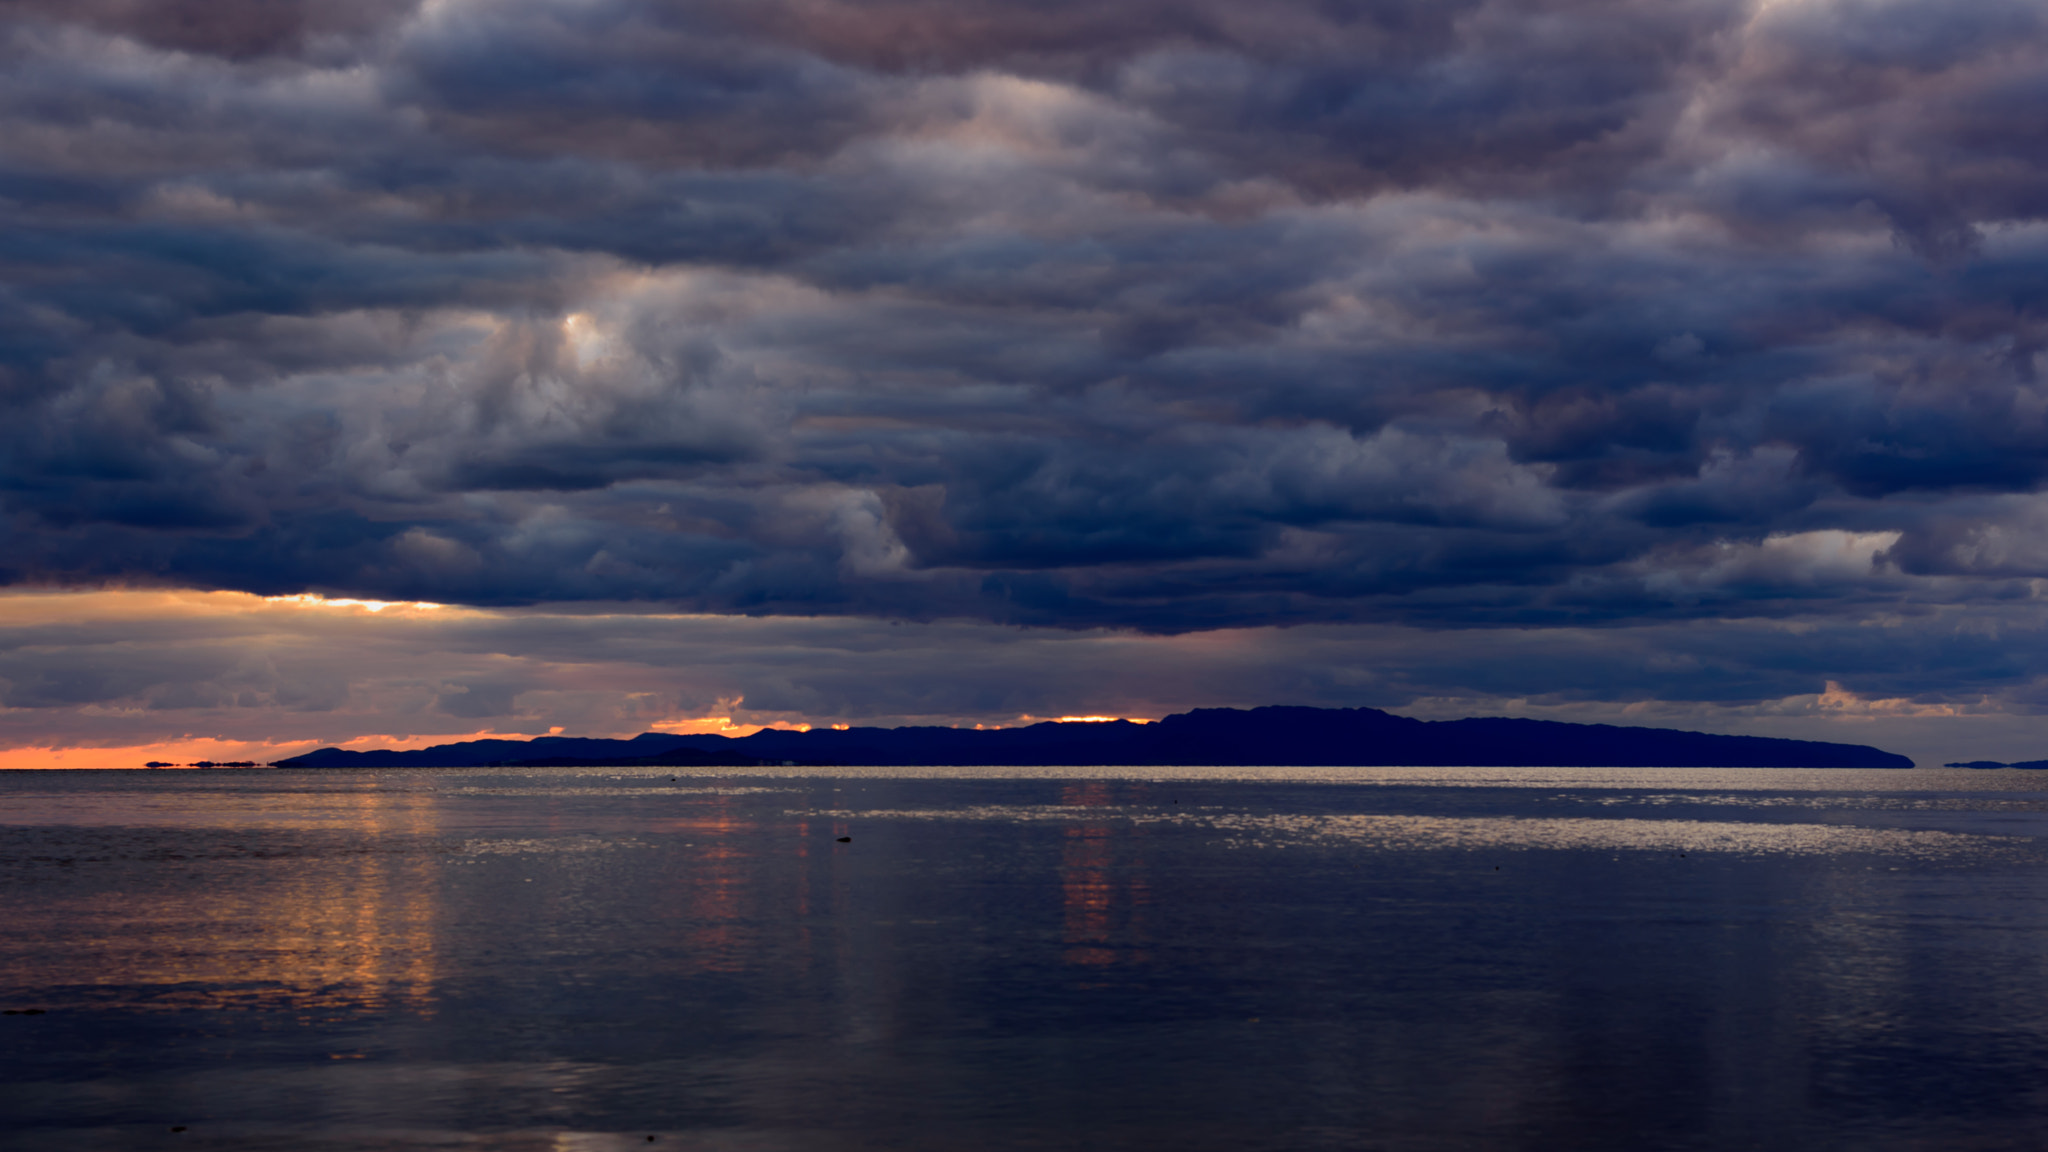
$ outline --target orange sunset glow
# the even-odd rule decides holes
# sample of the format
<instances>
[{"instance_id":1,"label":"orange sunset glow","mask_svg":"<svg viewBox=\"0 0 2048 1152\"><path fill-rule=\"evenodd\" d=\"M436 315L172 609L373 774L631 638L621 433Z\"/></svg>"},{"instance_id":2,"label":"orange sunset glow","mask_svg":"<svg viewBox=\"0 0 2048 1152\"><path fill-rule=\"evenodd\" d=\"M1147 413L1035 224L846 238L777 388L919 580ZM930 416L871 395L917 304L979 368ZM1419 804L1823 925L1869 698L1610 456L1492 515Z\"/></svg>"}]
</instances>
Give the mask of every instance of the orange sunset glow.
<instances>
[{"instance_id":1,"label":"orange sunset glow","mask_svg":"<svg viewBox=\"0 0 2048 1152\"><path fill-rule=\"evenodd\" d=\"M648 732L740 738L765 730L913 726L995 730L1046 722L1147 724L1174 711L1264 703L1265 689L1239 696L1231 684L1263 684L1300 661L1429 660L1450 641L1374 626L1321 637L1309 629L1239 629L1157 637L1118 632L1029 632L969 623L900 628L885 621L821 618L751 619L660 611L646 605L582 609L502 609L309 593L266 597L236 591L110 587L0 590L0 626L12 648L0 649L0 769L138 768L149 762L278 761L324 747L406 750L484 738L524 739L544 735L625 738ZM1669 702L1422 695L1401 711L1425 719L1490 714L1877 743L1938 763L1961 741L2013 760L2036 758L2041 718L2011 712L1987 696L1956 704L1857 691L1840 677L1751 705ZM901 638L917 647L897 658L876 652L876 643ZM987 688L1022 676L1024 701ZM918 670L930 659L947 670L937 681ZM1538 635L1514 636L1516 650L1546 642ZM1590 647L1607 639L1589 632L1568 642Z\"/></svg>"},{"instance_id":2,"label":"orange sunset glow","mask_svg":"<svg viewBox=\"0 0 2048 1152\"><path fill-rule=\"evenodd\" d=\"M2048 261L2048 0L0 0L0 1152L624 1152L1456 1149L2024 1149L2048 1142Z\"/></svg>"}]
</instances>

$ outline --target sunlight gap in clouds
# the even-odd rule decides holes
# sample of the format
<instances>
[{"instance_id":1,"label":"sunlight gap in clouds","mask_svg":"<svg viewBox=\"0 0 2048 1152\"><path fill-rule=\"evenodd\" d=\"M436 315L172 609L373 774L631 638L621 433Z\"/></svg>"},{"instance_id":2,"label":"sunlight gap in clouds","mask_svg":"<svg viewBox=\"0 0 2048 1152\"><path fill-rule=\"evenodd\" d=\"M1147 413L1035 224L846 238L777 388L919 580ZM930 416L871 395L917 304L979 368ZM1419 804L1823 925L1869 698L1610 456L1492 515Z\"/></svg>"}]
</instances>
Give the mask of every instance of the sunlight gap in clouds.
<instances>
[{"instance_id":1,"label":"sunlight gap in clouds","mask_svg":"<svg viewBox=\"0 0 2048 1152\"><path fill-rule=\"evenodd\" d=\"M419 611L437 611L448 607L439 603L415 601L409 602L368 600L342 597L330 597L313 593L299 593L286 595L263 597L264 603L292 605L314 608L347 609L363 609L373 613L379 613L392 608L404 608Z\"/></svg>"},{"instance_id":2,"label":"sunlight gap in clouds","mask_svg":"<svg viewBox=\"0 0 2048 1152\"><path fill-rule=\"evenodd\" d=\"M139 769L154 761L182 766L202 761L218 763L251 761L266 764L313 750L318 742L310 741L268 743L212 738L191 738L142 744L101 747L78 745L55 747L20 747L0 749L0 770L74 770Z\"/></svg>"}]
</instances>

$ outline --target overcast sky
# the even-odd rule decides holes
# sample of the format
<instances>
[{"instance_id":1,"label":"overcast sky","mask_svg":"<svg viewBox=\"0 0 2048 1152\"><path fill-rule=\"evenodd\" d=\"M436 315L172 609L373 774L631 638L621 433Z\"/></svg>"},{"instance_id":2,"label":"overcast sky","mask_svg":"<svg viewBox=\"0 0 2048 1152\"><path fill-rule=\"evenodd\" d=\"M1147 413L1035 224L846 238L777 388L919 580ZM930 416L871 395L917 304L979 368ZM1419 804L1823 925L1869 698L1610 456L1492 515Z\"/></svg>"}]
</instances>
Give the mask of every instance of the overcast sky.
<instances>
[{"instance_id":1,"label":"overcast sky","mask_svg":"<svg viewBox=\"0 0 2048 1152\"><path fill-rule=\"evenodd\" d=\"M2048 316L2048 11L2032 0L670 0L0 0L0 580L0 739L8 748L374 744L483 732L621 734L724 715L739 723L967 723L1276 703L1542 715L1872 742L1920 757L2048 758ZM370 610L272 597L304 594L449 606Z\"/></svg>"}]
</instances>

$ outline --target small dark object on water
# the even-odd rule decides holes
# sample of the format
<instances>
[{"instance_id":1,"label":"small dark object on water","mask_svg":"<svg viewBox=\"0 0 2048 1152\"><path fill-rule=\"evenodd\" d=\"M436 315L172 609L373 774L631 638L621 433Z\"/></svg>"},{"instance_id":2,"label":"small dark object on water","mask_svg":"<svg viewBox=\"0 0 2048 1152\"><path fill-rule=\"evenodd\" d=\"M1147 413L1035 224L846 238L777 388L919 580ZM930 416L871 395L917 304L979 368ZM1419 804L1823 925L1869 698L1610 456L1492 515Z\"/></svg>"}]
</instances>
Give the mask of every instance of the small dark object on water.
<instances>
[{"instance_id":1,"label":"small dark object on water","mask_svg":"<svg viewBox=\"0 0 2048 1152\"><path fill-rule=\"evenodd\" d=\"M179 1125L169 1127L169 1131L173 1133L181 1133L187 1131L187 1126Z\"/></svg>"},{"instance_id":2,"label":"small dark object on water","mask_svg":"<svg viewBox=\"0 0 2048 1152\"><path fill-rule=\"evenodd\" d=\"M837 842L842 843L850 843L852 838L848 836L837 837Z\"/></svg>"},{"instance_id":3,"label":"small dark object on water","mask_svg":"<svg viewBox=\"0 0 2048 1152\"><path fill-rule=\"evenodd\" d=\"M38 1016L46 1014L46 1010L38 1008L31 1008L29 1009L16 1009L0 1010L0 1015L13 1015Z\"/></svg>"}]
</instances>

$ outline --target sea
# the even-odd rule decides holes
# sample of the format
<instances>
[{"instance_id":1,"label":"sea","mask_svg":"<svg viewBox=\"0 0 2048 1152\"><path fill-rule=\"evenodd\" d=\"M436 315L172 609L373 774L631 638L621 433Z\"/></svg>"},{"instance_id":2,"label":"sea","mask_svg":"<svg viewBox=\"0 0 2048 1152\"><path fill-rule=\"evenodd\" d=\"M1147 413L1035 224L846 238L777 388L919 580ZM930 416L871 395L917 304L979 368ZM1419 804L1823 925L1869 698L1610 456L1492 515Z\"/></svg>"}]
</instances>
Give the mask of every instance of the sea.
<instances>
[{"instance_id":1,"label":"sea","mask_svg":"<svg viewBox=\"0 0 2048 1152\"><path fill-rule=\"evenodd\" d=\"M853 1150L2037 1149L2048 1145L2048 773L1955 770L1361 769L614 769L0 772L0 1149L412 1150L806 1152Z\"/></svg>"}]
</instances>

